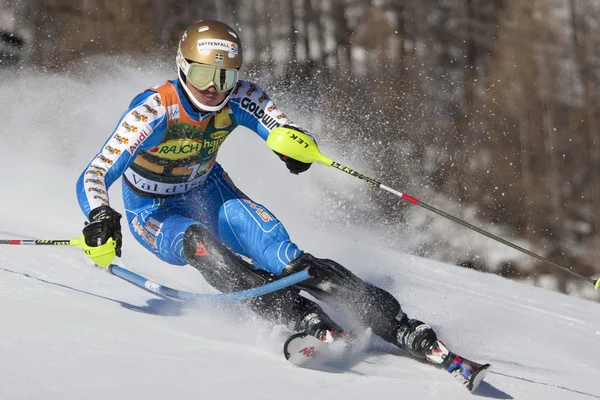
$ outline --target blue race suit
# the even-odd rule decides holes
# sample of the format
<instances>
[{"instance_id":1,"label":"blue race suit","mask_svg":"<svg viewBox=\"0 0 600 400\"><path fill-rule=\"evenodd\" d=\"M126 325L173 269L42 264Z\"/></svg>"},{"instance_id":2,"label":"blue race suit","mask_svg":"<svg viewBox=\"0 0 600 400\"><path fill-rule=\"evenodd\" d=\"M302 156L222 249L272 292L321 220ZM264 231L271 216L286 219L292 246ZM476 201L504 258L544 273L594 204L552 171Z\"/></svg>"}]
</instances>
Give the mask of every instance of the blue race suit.
<instances>
[{"instance_id":1,"label":"blue race suit","mask_svg":"<svg viewBox=\"0 0 600 400\"><path fill-rule=\"evenodd\" d=\"M96 207L109 204L108 189L114 181L123 176L122 188L127 220L133 235L141 244L165 262L176 265L188 264L184 255L183 234L190 225L201 224L233 251L251 259L255 267L279 275L287 264L302 254L279 220L263 206L251 200L236 187L216 160L219 146L239 124L251 129L265 140L276 126L292 124L258 85L245 81L239 81L226 105L219 112L199 113L191 106L177 80L172 80L147 90L135 97L100 151L89 164L77 181L77 196L85 216Z\"/></svg>"}]
</instances>

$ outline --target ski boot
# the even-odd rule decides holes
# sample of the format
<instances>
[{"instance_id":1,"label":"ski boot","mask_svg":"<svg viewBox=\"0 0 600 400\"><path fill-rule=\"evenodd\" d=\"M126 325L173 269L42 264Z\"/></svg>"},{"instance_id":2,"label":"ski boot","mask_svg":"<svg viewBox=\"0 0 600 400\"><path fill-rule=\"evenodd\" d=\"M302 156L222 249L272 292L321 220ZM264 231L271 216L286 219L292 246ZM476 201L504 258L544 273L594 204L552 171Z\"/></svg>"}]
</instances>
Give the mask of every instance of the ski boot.
<instances>
[{"instance_id":1,"label":"ski boot","mask_svg":"<svg viewBox=\"0 0 600 400\"><path fill-rule=\"evenodd\" d=\"M416 319L409 319L405 313L398 321L396 344L408 352L415 357L424 359L436 343L437 339L437 335L430 326Z\"/></svg>"},{"instance_id":2,"label":"ski boot","mask_svg":"<svg viewBox=\"0 0 600 400\"><path fill-rule=\"evenodd\" d=\"M323 342L327 343L331 343L346 336L346 332L327 315L317 304L310 302L302 297L297 300L305 305L305 310L297 322L294 330L313 336Z\"/></svg>"}]
</instances>

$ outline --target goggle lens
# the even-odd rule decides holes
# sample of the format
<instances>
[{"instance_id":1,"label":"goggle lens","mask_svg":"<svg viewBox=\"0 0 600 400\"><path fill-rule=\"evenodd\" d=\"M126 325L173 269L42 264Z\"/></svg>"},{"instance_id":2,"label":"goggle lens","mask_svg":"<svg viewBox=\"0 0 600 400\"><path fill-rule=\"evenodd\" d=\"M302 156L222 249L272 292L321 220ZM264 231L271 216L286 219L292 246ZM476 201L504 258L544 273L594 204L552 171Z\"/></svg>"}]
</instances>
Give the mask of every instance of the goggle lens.
<instances>
[{"instance_id":1,"label":"goggle lens","mask_svg":"<svg viewBox=\"0 0 600 400\"><path fill-rule=\"evenodd\" d=\"M191 64L188 72L187 77L192 85L201 90L206 89L213 84L218 92L225 92L234 88L238 80L238 69L232 69L220 68L207 65L197 64Z\"/></svg>"}]
</instances>

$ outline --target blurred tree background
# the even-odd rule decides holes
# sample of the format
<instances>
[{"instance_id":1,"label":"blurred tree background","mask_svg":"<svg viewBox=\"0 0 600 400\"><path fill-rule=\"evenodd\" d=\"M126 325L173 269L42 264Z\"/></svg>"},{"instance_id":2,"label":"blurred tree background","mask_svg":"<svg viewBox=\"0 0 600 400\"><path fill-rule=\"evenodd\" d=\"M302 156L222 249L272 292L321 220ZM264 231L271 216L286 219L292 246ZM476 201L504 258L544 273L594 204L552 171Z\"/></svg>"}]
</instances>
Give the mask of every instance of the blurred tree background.
<instances>
[{"instance_id":1,"label":"blurred tree background","mask_svg":"<svg viewBox=\"0 0 600 400\"><path fill-rule=\"evenodd\" d=\"M597 276L600 235L600 157L599 110L600 2L592 0L263 0L176 1L137 0L0 0L0 65L31 65L50 70L67 69L87 54L160 54L170 63L183 28L198 19L219 19L237 28L244 43L246 77L269 80L269 86L286 87L301 99L307 95L318 104L320 115L312 127L325 142L347 143L346 156L360 159L368 174L486 229L502 228L508 239L587 276ZM535 283L550 272L559 280L555 289L576 294L579 288L566 273L553 271L533 260L509 259L494 262L480 258L461 255L448 261ZM381 191L372 191L372 205L364 212L364 219L380 217L391 227L407 221L407 206ZM429 257L431 251L424 245L415 252Z\"/></svg>"}]
</instances>

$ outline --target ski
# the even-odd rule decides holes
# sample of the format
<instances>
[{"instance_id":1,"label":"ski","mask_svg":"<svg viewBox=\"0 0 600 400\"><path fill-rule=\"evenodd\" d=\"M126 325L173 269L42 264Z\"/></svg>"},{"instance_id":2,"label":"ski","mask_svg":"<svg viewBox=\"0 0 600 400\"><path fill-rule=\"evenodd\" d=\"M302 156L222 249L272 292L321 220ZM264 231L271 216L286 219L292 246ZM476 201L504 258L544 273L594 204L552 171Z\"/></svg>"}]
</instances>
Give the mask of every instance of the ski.
<instances>
[{"instance_id":1,"label":"ski","mask_svg":"<svg viewBox=\"0 0 600 400\"><path fill-rule=\"evenodd\" d=\"M452 352L442 342L438 340L426 356L427 361L449 372L456 380L467 388L471 392L475 390L491 369L491 364L480 364L467 359Z\"/></svg>"},{"instance_id":2,"label":"ski","mask_svg":"<svg viewBox=\"0 0 600 400\"><path fill-rule=\"evenodd\" d=\"M306 333L298 333L289 337L284 344L284 357L293 364L297 366L305 368L318 369L332 360L334 352L329 344L318 339Z\"/></svg>"},{"instance_id":3,"label":"ski","mask_svg":"<svg viewBox=\"0 0 600 400\"><path fill-rule=\"evenodd\" d=\"M332 343L323 342L315 337L304 333L298 333L289 337L284 344L284 356L291 363L299 367L313 369L321 369L338 364L350 353L350 349L358 342L364 342L364 340L348 341L341 339L337 340ZM449 351L442 341L437 341L427 357L427 361L438 367L447 371L461 384L465 386L471 392L475 390L491 369L491 364L480 364L467 359Z\"/></svg>"},{"instance_id":4,"label":"ski","mask_svg":"<svg viewBox=\"0 0 600 400\"><path fill-rule=\"evenodd\" d=\"M344 360L354 354L356 349L362 347L357 343L363 341L359 339L371 335L365 333L360 337L348 335L348 339L338 339L331 342L322 341L317 338L306 333L298 333L289 337L284 345L284 355L288 361L297 366L305 368L316 369L323 369L329 367L336 367L343 363Z\"/></svg>"},{"instance_id":5,"label":"ski","mask_svg":"<svg viewBox=\"0 0 600 400\"><path fill-rule=\"evenodd\" d=\"M284 345L284 355L290 363L303 368L318 369L338 368L347 361L351 361L353 357L366 349L371 338L372 333L369 328L361 332L348 332L341 338L329 342L320 340L306 333L298 333L294 334L287 339Z\"/></svg>"}]
</instances>

